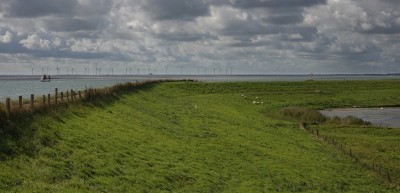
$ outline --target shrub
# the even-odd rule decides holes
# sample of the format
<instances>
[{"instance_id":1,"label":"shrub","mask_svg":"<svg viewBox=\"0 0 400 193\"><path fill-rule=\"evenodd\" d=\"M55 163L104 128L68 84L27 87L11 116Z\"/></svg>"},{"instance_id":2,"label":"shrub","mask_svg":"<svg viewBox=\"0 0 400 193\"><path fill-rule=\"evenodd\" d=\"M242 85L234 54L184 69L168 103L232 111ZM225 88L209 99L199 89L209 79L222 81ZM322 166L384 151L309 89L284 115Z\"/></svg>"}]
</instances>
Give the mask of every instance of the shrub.
<instances>
[{"instance_id":1,"label":"shrub","mask_svg":"<svg viewBox=\"0 0 400 193\"><path fill-rule=\"evenodd\" d=\"M287 107L280 110L279 113L285 117L289 117L298 121L312 122L321 123L325 122L327 118L319 112L315 110L309 109L303 109L299 107L293 106L291 107Z\"/></svg>"}]
</instances>

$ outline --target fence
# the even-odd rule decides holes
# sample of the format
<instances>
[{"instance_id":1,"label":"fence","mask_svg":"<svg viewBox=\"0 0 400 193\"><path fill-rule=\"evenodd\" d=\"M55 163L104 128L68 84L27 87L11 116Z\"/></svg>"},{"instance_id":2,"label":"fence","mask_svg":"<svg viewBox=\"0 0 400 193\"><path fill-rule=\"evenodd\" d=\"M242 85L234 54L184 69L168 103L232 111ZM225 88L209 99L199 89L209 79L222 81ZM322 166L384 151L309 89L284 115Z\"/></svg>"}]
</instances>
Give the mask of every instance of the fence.
<instances>
[{"instance_id":1,"label":"fence","mask_svg":"<svg viewBox=\"0 0 400 193\"><path fill-rule=\"evenodd\" d=\"M306 126L307 124L303 122L300 125L302 129L303 129L308 132L314 137L319 140L327 143L333 147L337 148L343 153L348 155L352 158L353 158L355 162L359 164L364 168L368 169L375 173L379 176L386 180L390 183L392 183L392 180L389 173L389 169L386 169L386 173L380 162L379 164L372 162L371 166L361 162L359 160L354 152L351 148L348 148L348 150L344 147L343 146L341 142L334 139L330 138L326 135L320 135L318 130L318 128L314 134L314 130L308 130Z\"/></svg>"},{"instance_id":2,"label":"fence","mask_svg":"<svg viewBox=\"0 0 400 193\"><path fill-rule=\"evenodd\" d=\"M9 117L11 113L14 113L30 111L34 112L35 109L44 108L60 104L62 103L71 102L84 99L90 99L94 96L99 95L107 95L113 93L118 90L128 90L133 88L155 83L164 82L175 82L182 81L197 82L197 80L185 80L187 79L179 80L170 80L166 79L164 80L151 80L140 82L134 82L136 83L129 82L123 83L119 83L113 86L105 88L91 88L81 91L77 91L77 92L72 89L68 91L58 93L58 88L55 88L54 95L48 94L41 97L35 99L35 95L31 93L30 100L26 101L23 100L22 96L18 96L18 102L13 101L12 102L10 98L6 98L5 105L5 110L8 117Z\"/></svg>"}]
</instances>

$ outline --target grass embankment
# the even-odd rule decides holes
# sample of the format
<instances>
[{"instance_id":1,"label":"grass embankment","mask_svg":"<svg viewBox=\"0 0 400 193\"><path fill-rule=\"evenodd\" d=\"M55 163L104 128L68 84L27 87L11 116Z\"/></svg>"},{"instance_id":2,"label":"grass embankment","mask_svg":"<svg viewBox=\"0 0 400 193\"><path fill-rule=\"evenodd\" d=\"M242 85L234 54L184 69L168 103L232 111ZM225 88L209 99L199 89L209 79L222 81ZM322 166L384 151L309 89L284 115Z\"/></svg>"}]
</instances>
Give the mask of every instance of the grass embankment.
<instances>
[{"instance_id":1,"label":"grass embankment","mask_svg":"<svg viewBox=\"0 0 400 193\"><path fill-rule=\"evenodd\" d=\"M393 190L391 186L385 183L374 173L361 167L348 156L318 140L311 138L308 133L300 129L298 123L280 117L279 110L290 105L315 109L333 107L399 105L399 81L323 81L287 82L195 83L160 83L129 91L122 91L103 97L94 97L90 103L79 101L44 110L33 115L28 113L5 124L3 128L13 128L4 134L1 141L0 184L0 191L81 191L138 192L161 191L199 192L300 191L382 191ZM257 95L264 104L258 105L251 104ZM240 97L241 94L247 95L247 99Z\"/></svg>"}]
</instances>

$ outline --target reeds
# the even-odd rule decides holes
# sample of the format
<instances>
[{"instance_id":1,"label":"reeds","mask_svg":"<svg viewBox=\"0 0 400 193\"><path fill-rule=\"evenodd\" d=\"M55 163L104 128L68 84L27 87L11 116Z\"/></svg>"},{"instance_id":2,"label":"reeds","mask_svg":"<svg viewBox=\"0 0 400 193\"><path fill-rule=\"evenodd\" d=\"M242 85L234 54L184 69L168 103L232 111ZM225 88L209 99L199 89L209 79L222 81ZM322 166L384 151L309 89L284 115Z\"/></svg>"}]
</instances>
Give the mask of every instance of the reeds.
<instances>
[{"instance_id":1,"label":"reeds","mask_svg":"<svg viewBox=\"0 0 400 193\"><path fill-rule=\"evenodd\" d=\"M337 116L330 118L327 120L327 123L333 124L344 125L371 125L371 122L362 120L362 119L352 116L348 116L344 118L341 118Z\"/></svg>"},{"instance_id":2,"label":"reeds","mask_svg":"<svg viewBox=\"0 0 400 193\"><path fill-rule=\"evenodd\" d=\"M279 113L285 117L289 117L296 120L309 123L313 123L320 124L324 123L328 124L347 125L364 125L368 126L371 125L371 122L365 121L359 118L352 116L348 116L344 118L339 118L341 117L336 116L332 118L322 115L319 111L310 109L304 109L299 107L293 106L291 107L286 107L280 110Z\"/></svg>"}]
</instances>

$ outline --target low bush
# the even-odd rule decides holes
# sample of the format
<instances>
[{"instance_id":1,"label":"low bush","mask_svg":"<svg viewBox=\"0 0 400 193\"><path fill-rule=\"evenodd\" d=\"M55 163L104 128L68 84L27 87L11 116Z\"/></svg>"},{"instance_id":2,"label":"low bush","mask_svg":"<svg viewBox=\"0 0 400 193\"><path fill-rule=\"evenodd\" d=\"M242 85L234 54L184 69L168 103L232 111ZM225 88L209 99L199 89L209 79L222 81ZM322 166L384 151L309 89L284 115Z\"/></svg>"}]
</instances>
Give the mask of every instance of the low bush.
<instances>
[{"instance_id":1,"label":"low bush","mask_svg":"<svg viewBox=\"0 0 400 193\"><path fill-rule=\"evenodd\" d=\"M308 109L303 109L299 107L293 106L291 107L286 107L280 110L279 113L285 117L289 117L296 120L301 121L315 123L322 123L326 121L327 117L326 117L316 110Z\"/></svg>"}]
</instances>

